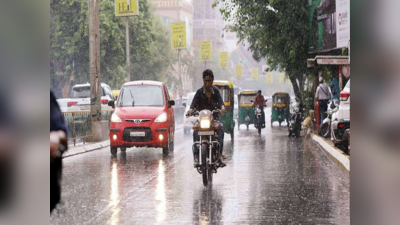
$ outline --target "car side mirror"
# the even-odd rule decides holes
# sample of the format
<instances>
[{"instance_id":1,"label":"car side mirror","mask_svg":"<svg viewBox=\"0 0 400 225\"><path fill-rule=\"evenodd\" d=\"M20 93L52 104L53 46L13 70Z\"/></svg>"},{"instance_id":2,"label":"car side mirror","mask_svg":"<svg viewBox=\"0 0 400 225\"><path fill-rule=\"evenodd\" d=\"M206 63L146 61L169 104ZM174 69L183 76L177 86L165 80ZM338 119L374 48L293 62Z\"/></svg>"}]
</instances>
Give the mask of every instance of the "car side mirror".
<instances>
[{"instance_id":1,"label":"car side mirror","mask_svg":"<svg viewBox=\"0 0 400 225\"><path fill-rule=\"evenodd\" d=\"M115 108L115 104L114 100L109 100L108 102L108 106L112 106L110 107Z\"/></svg>"},{"instance_id":2,"label":"car side mirror","mask_svg":"<svg viewBox=\"0 0 400 225\"><path fill-rule=\"evenodd\" d=\"M169 100L168 103L168 108L170 108L170 107L175 105L175 101L173 100Z\"/></svg>"},{"instance_id":3,"label":"car side mirror","mask_svg":"<svg viewBox=\"0 0 400 225\"><path fill-rule=\"evenodd\" d=\"M182 103L182 106L186 108L186 103Z\"/></svg>"}]
</instances>

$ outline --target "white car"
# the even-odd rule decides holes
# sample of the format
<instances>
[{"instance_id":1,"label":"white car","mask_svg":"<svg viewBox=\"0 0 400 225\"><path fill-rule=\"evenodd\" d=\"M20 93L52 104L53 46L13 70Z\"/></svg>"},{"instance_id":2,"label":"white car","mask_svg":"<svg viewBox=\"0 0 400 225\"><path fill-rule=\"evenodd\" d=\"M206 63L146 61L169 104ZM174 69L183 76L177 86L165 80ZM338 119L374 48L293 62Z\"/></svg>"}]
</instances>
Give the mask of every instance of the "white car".
<instances>
[{"instance_id":1,"label":"white car","mask_svg":"<svg viewBox=\"0 0 400 225\"><path fill-rule=\"evenodd\" d=\"M188 99L185 110L183 117L184 115L184 134L190 134L190 131L195 123L197 119L197 118L192 116L187 118L186 119L186 115L189 110L196 92L192 92L187 95L188 97Z\"/></svg>"},{"instance_id":2,"label":"white car","mask_svg":"<svg viewBox=\"0 0 400 225\"><path fill-rule=\"evenodd\" d=\"M341 120L350 121L350 79L349 79L344 88L340 94L340 103L338 111L336 114L337 117L339 121Z\"/></svg>"},{"instance_id":3,"label":"white car","mask_svg":"<svg viewBox=\"0 0 400 225\"><path fill-rule=\"evenodd\" d=\"M73 111L90 110L90 84L88 83L86 84L78 84L73 86L72 88L72 92L69 100L67 103L67 110L65 111ZM108 101L113 100L114 100L114 97L112 93L111 89L107 84L101 83L101 106L102 110L105 109L113 110L112 107L108 106Z\"/></svg>"}]
</instances>

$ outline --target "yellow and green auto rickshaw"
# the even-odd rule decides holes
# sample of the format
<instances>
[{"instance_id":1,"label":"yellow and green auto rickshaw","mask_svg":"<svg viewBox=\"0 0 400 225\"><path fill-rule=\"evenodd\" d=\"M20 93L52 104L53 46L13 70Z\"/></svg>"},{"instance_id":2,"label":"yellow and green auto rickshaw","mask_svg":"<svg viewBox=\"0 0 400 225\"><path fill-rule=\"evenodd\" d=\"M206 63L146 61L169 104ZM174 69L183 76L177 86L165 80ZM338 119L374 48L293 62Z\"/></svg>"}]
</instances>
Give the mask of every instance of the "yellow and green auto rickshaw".
<instances>
[{"instance_id":1,"label":"yellow and green auto rickshaw","mask_svg":"<svg viewBox=\"0 0 400 225\"><path fill-rule=\"evenodd\" d=\"M248 130L250 124L254 124L255 119L254 118L254 109L252 106L252 101L254 101L257 92L254 90L243 90L239 92L238 99L239 103L238 116L238 129L239 131L240 127L241 124L245 124Z\"/></svg>"},{"instance_id":2,"label":"yellow and green auto rickshaw","mask_svg":"<svg viewBox=\"0 0 400 225\"><path fill-rule=\"evenodd\" d=\"M272 98L273 104L272 102L271 117L271 127L273 124L273 122L278 121L280 126L283 121L286 120L287 125L290 114L289 105L290 107L290 97L288 93L281 92L277 92L273 94Z\"/></svg>"},{"instance_id":3,"label":"yellow and green auto rickshaw","mask_svg":"<svg viewBox=\"0 0 400 225\"><path fill-rule=\"evenodd\" d=\"M224 127L224 129L225 133L227 133L231 135L231 140L234 140L234 132L235 122L233 117L234 115L234 91L232 82L228 81L220 80L215 80L213 83L214 87L215 86L219 89L221 96L224 102L225 107L227 111L225 115L220 115L220 119Z\"/></svg>"}]
</instances>

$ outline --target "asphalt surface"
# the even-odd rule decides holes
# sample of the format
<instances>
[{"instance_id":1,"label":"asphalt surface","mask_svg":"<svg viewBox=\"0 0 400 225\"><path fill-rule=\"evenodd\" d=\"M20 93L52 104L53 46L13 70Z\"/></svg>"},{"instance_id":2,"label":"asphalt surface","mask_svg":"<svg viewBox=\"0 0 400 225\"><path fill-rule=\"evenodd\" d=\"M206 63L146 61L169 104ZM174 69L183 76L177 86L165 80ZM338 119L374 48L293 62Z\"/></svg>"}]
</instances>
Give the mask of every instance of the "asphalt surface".
<instances>
[{"instance_id":1,"label":"asphalt surface","mask_svg":"<svg viewBox=\"0 0 400 225\"><path fill-rule=\"evenodd\" d=\"M232 143L229 135L225 134L224 149L226 168L220 168L214 176L213 183L207 187L203 187L201 175L193 168L193 159L191 149L192 135L184 135L182 129L176 131L175 144L175 151L167 157L162 156L162 149L131 148L125 153L118 152L117 159L111 156L108 148L71 157L64 159L63 192L63 204L50 216L50 224L342 224L350 224L350 176L341 171L310 139L298 138L288 138L286 123L281 128L276 122L274 127L266 126L260 138L252 124L248 132L242 124L240 132L235 128L235 139ZM267 125L269 120L270 112L268 107L266 111Z\"/></svg>"}]
</instances>

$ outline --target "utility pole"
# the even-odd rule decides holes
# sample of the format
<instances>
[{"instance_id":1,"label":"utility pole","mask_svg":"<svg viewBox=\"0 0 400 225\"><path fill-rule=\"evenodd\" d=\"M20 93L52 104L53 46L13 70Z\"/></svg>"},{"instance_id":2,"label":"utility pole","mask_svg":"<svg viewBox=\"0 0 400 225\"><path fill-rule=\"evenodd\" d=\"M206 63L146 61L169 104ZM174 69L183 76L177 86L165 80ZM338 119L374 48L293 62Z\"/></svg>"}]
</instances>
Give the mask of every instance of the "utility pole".
<instances>
[{"instance_id":1,"label":"utility pole","mask_svg":"<svg viewBox=\"0 0 400 225\"><path fill-rule=\"evenodd\" d=\"M93 131L93 127L96 122L100 121L101 115L100 88L100 44L99 21L99 9L98 0L88 0L89 16L89 46L90 68L90 87L91 109L92 129Z\"/></svg>"},{"instance_id":2,"label":"utility pole","mask_svg":"<svg viewBox=\"0 0 400 225\"><path fill-rule=\"evenodd\" d=\"M129 39L129 17L125 17L125 24L126 32L125 30L126 38L126 80L127 82L130 81L130 56Z\"/></svg>"}]
</instances>

